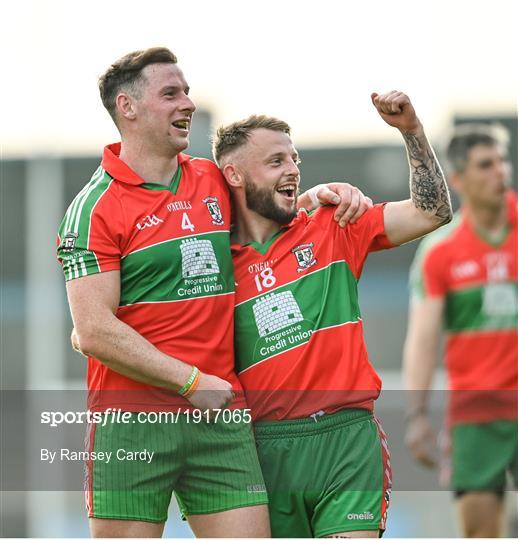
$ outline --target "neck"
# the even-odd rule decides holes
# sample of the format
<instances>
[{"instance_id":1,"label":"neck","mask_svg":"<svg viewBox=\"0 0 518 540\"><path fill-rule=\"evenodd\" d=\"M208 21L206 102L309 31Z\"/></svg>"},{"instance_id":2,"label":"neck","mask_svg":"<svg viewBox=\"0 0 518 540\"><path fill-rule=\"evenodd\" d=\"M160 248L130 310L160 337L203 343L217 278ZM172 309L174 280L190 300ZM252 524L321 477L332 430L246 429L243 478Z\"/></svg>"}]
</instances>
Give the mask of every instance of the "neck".
<instances>
[{"instance_id":1,"label":"neck","mask_svg":"<svg viewBox=\"0 0 518 540\"><path fill-rule=\"evenodd\" d=\"M478 229L486 232L492 234L501 232L507 225L507 206L505 202L501 206L493 208L483 207L468 204L466 205L468 216L473 225Z\"/></svg>"},{"instance_id":2,"label":"neck","mask_svg":"<svg viewBox=\"0 0 518 540\"><path fill-rule=\"evenodd\" d=\"M150 148L140 139L124 138L121 146L120 159L125 163L133 170L146 182L158 183L166 186L170 184L172 178L176 172L178 167L178 154L162 154L155 149Z\"/></svg>"},{"instance_id":3,"label":"neck","mask_svg":"<svg viewBox=\"0 0 518 540\"><path fill-rule=\"evenodd\" d=\"M245 202L238 202L234 201L234 219L235 227L233 233L233 241L242 244L247 244L253 242L264 244L268 240L281 229L281 225L278 223L266 218L247 208Z\"/></svg>"}]
</instances>

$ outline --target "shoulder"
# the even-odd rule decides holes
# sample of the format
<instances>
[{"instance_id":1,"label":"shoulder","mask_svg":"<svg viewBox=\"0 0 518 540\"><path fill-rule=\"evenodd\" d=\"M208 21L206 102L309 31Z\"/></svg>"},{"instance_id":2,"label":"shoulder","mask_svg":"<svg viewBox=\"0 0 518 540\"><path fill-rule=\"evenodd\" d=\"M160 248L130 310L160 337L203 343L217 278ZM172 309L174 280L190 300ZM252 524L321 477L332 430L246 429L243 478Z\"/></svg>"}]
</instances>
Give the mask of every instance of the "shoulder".
<instances>
[{"instance_id":1,"label":"shoulder","mask_svg":"<svg viewBox=\"0 0 518 540\"><path fill-rule=\"evenodd\" d=\"M68 221L69 225L72 226L86 219L89 220L94 212L99 212L100 209L108 207L110 211L119 206L117 192L118 191L117 184L107 172L100 166L94 173L91 178L82 189L74 198L70 204L65 214L64 221Z\"/></svg>"},{"instance_id":2,"label":"shoulder","mask_svg":"<svg viewBox=\"0 0 518 540\"><path fill-rule=\"evenodd\" d=\"M183 159L181 164L187 169L201 173L207 174L211 174L221 176L221 172L215 163L209 159L182 155L184 159Z\"/></svg>"}]
</instances>

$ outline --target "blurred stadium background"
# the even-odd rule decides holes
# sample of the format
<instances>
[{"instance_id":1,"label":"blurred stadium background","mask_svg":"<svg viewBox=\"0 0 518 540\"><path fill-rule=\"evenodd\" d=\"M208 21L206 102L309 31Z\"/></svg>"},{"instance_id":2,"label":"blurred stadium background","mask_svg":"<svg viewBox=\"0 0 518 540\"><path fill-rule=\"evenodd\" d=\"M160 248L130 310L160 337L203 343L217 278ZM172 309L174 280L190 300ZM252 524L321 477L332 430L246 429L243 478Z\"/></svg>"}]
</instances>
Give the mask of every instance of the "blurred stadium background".
<instances>
[{"instance_id":1,"label":"blurred stadium background","mask_svg":"<svg viewBox=\"0 0 518 540\"><path fill-rule=\"evenodd\" d=\"M299 0L268 0L246 3L235 0L172 2L149 0L143 5L137 0L91 0L83 5L63 0L22 0L2 4L3 25L0 40L6 84L1 84L2 116L0 123L0 412L0 537L80 537L89 536L81 487L56 492L52 486L68 484L66 478L46 478L36 456L40 443L35 434L31 390L83 390L86 362L69 347L71 325L60 268L54 258L56 230L67 206L98 165L102 146L117 139L115 131L96 94L95 79L112 60L131 50L157 45L170 46L178 55L198 103L189 154L210 157L209 133L215 125L257 112L277 115L290 123L302 160L302 189L324 181L350 181L378 202L408 197L408 176L405 152L400 141L369 108L368 92L401 88L418 101L418 111L440 156L448 129L463 121L499 122L510 130L515 189L518 169L518 80L516 67L518 4L513 0L425 0L418 10L412 0L362 3L324 0L316 4ZM384 390L377 409L388 433L394 471L394 490L386 537L457 537L451 493L439 487L436 473L417 468L402 445L404 405L400 371L402 346L406 328L408 268L418 243L412 243L393 251L371 255L360 282L360 299L371 361L384 379ZM192 537L173 503L165 536ZM509 510L508 537L518 537L516 490L507 499ZM440 429L442 394L434 395L436 427ZM436 389L443 388L444 374L438 373ZM66 411L68 394L59 393ZM78 463L73 476L80 478L82 466Z\"/></svg>"}]
</instances>

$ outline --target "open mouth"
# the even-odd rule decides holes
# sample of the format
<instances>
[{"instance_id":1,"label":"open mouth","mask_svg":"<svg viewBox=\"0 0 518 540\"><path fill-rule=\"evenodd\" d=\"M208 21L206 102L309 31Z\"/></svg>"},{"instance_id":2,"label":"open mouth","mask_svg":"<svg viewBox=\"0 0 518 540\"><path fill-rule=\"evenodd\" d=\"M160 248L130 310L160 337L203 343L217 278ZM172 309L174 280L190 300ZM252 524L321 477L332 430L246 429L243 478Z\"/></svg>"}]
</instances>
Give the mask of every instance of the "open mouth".
<instances>
[{"instance_id":1,"label":"open mouth","mask_svg":"<svg viewBox=\"0 0 518 540\"><path fill-rule=\"evenodd\" d=\"M279 187L276 191L282 196L287 199L293 200L295 198L296 192L296 187L297 186L289 184L291 185L286 185Z\"/></svg>"},{"instance_id":2,"label":"open mouth","mask_svg":"<svg viewBox=\"0 0 518 540\"><path fill-rule=\"evenodd\" d=\"M188 120L179 120L172 123L172 124L175 128L183 130L188 131L190 126L190 121Z\"/></svg>"}]
</instances>

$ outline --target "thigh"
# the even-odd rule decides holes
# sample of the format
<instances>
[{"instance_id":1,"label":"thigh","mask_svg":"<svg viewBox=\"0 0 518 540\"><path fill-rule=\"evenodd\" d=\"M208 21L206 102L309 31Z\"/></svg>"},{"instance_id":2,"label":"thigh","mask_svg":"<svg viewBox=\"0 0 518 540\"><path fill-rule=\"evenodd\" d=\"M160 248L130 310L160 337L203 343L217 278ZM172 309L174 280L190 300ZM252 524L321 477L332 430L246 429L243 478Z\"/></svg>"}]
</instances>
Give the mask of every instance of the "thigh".
<instances>
[{"instance_id":1,"label":"thigh","mask_svg":"<svg viewBox=\"0 0 518 540\"><path fill-rule=\"evenodd\" d=\"M328 538L379 538L379 530L366 530L364 531L343 531L332 534L325 536Z\"/></svg>"},{"instance_id":2,"label":"thigh","mask_svg":"<svg viewBox=\"0 0 518 540\"><path fill-rule=\"evenodd\" d=\"M91 458L86 464L86 500L89 517L112 520L139 521L154 523L161 523L165 522L173 488L183 468L179 443L181 433L176 425L153 425L139 423L134 415L133 421L127 424L112 422L92 426L87 438L87 445Z\"/></svg>"},{"instance_id":3,"label":"thigh","mask_svg":"<svg viewBox=\"0 0 518 540\"><path fill-rule=\"evenodd\" d=\"M452 427L452 488L458 491L489 491L501 489L505 486L506 471L511 465L512 448L515 444L514 437L509 431L508 423L499 421L480 424L462 424Z\"/></svg>"},{"instance_id":4,"label":"thigh","mask_svg":"<svg viewBox=\"0 0 518 540\"><path fill-rule=\"evenodd\" d=\"M227 415L219 417L217 422L203 422L189 425L185 431L187 454L184 470L175 490L175 494L181 511L184 516L215 514L238 508L261 505L266 505L268 501L263 477L258 460L251 424L239 419L239 411L226 411L235 414L236 421L228 421L231 417Z\"/></svg>"},{"instance_id":5,"label":"thigh","mask_svg":"<svg viewBox=\"0 0 518 540\"><path fill-rule=\"evenodd\" d=\"M104 519L90 518L89 523L92 538L161 538L163 533L164 523L152 523L140 521Z\"/></svg>"},{"instance_id":6,"label":"thigh","mask_svg":"<svg viewBox=\"0 0 518 540\"><path fill-rule=\"evenodd\" d=\"M318 486L313 485L313 473L315 466L311 450L311 437L294 437L287 435L283 436L262 437L257 440L257 450L268 494L270 521L273 538L306 538L314 536L311 523L313 508L318 495Z\"/></svg>"},{"instance_id":7,"label":"thigh","mask_svg":"<svg viewBox=\"0 0 518 540\"><path fill-rule=\"evenodd\" d=\"M385 529L391 484L391 472L386 438L379 422L371 416L358 422L344 426L332 433L325 434L321 442L327 453L336 456L332 467L322 471L329 480L326 488L321 495L314 511L313 524L315 536L319 537L353 533L357 535L369 530L371 536L376 537L380 531Z\"/></svg>"},{"instance_id":8,"label":"thigh","mask_svg":"<svg viewBox=\"0 0 518 540\"><path fill-rule=\"evenodd\" d=\"M187 519L196 537L215 538L270 538L270 528L267 504L244 507L210 514L189 515Z\"/></svg>"},{"instance_id":9,"label":"thigh","mask_svg":"<svg viewBox=\"0 0 518 540\"><path fill-rule=\"evenodd\" d=\"M465 493L458 498L456 502L457 512L462 533L466 537L483 537L494 538L501 537L503 532L504 500L502 495L494 492L480 492L474 491Z\"/></svg>"}]
</instances>

